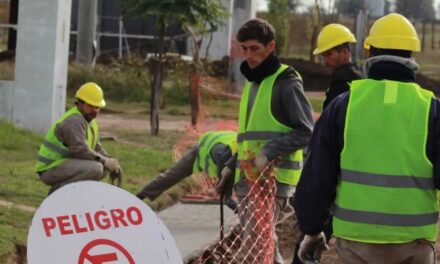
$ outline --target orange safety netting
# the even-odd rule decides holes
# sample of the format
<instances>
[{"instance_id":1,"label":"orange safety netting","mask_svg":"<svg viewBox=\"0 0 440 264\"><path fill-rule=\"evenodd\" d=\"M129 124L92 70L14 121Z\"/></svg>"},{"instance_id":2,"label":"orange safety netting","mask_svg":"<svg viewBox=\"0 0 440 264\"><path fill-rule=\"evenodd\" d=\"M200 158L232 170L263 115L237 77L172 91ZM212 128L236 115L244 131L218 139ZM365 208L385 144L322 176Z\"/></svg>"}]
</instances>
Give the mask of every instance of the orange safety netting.
<instances>
[{"instance_id":1,"label":"orange safety netting","mask_svg":"<svg viewBox=\"0 0 440 264\"><path fill-rule=\"evenodd\" d=\"M189 262L193 264L215 264L219 263L248 264L270 264L274 262L275 242L275 211L276 181L273 176L263 178L261 175L258 180L247 180L250 187L248 194L239 201L238 210L238 224L234 225L224 236L220 235L217 241L203 249L201 256ZM262 175L267 174L272 175L272 169L270 168L265 170ZM241 165L246 167L246 164Z\"/></svg>"},{"instance_id":2,"label":"orange safety netting","mask_svg":"<svg viewBox=\"0 0 440 264\"><path fill-rule=\"evenodd\" d=\"M239 197L238 212L238 223L231 225L230 230L222 230L217 240L212 244L203 249L201 256L194 258L187 263L196 264L215 264L219 263L244 264L272 264L274 259L275 245L275 217L276 181L273 175L273 162L258 176L254 171L254 165L250 163L240 162L241 169L245 171L249 178L248 181L249 191L246 197ZM197 142L199 136L204 132L208 130L237 130L237 120L221 120L207 125L206 110L201 108L199 114L198 123L197 127L189 127L185 136L174 146L173 153L174 160L178 160L187 147ZM197 196L210 197L215 199L219 198L215 190L217 179L208 177L204 174L200 173L195 178L201 188L193 195L193 199ZM224 92L221 88L214 86L218 82L213 82L208 78L203 78L201 84L202 90L214 97L228 99L238 99L239 95ZM230 219L226 222L237 222L237 219Z\"/></svg>"}]
</instances>

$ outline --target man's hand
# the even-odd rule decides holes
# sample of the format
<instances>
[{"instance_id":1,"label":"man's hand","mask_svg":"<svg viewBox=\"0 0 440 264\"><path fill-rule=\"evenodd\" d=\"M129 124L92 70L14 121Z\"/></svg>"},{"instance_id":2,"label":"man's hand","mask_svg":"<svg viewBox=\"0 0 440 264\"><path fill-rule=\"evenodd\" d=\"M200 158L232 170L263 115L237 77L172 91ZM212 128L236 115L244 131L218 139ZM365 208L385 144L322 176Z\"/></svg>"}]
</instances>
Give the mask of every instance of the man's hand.
<instances>
[{"instance_id":1,"label":"man's hand","mask_svg":"<svg viewBox=\"0 0 440 264\"><path fill-rule=\"evenodd\" d=\"M265 154L261 153L257 155L254 162L256 167L260 173L266 168L269 163L268 159Z\"/></svg>"},{"instance_id":2,"label":"man's hand","mask_svg":"<svg viewBox=\"0 0 440 264\"><path fill-rule=\"evenodd\" d=\"M326 240L323 232L322 232L317 235L306 235L300 245L299 251L298 252L298 256L302 262L306 262L307 260L312 261L316 260L320 261L322 252L329 249L328 245L326 244Z\"/></svg>"},{"instance_id":3,"label":"man's hand","mask_svg":"<svg viewBox=\"0 0 440 264\"><path fill-rule=\"evenodd\" d=\"M116 172L121 169L117 159L112 158L108 158L106 157L104 158L103 159L103 164L104 168L108 170L108 171L112 173L112 172Z\"/></svg>"},{"instance_id":4,"label":"man's hand","mask_svg":"<svg viewBox=\"0 0 440 264\"><path fill-rule=\"evenodd\" d=\"M224 199L227 200L232 196L232 191L234 182L233 181L233 170L231 169L227 166L226 166L222 169L221 173L221 177L218 182L216 186L216 191L219 193L223 193L224 195Z\"/></svg>"}]
</instances>

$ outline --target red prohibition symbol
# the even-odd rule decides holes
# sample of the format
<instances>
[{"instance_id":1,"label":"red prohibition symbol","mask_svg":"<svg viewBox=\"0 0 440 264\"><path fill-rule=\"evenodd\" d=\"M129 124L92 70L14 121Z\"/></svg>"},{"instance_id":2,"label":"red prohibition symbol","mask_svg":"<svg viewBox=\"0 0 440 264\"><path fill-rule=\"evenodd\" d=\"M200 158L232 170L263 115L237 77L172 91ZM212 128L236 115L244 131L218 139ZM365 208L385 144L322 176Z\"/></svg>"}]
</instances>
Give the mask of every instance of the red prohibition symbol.
<instances>
[{"instance_id":1,"label":"red prohibition symbol","mask_svg":"<svg viewBox=\"0 0 440 264\"><path fill-rule=\"evenodd\" d=\"M78 260L78 264L92 263L93 264L104 264L108 262L118 261L118 256L117 252L120 252L125 257L129 264L136 264L133 258L125 248L119 244L111 240L105 239L97 239L90 242L83 248L81 252ZM91 255L90 252L92 249L98 246L104 246L109 246L114 248L114 252L112 252L101 254Z\"/></svg>"}]
</instances>

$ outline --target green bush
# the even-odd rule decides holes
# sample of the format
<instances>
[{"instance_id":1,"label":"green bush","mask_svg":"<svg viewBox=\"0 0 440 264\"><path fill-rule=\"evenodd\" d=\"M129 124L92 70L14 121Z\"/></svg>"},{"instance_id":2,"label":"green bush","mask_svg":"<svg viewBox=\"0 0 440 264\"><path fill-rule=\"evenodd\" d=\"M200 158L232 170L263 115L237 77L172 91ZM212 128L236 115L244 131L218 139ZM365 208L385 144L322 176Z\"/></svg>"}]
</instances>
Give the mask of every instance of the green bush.
<instances>
[{"instance_id":1,"label":"green bush","mask_svg":"<svg viewBox=\"0 0 440 264\"><path fill-rule=\"evenodd\" d=\"M77 89L86 82L93 81L100 85L103 89L105 94L105 98L117 102L149 102L150 98L151 90L150 76L148 68L148 64L138 57L131 59L119 61L114 61L104 64L97 64L93 70L91 70L81 65L72 62L69 66L67 88L68 96L72 97ZM184 105L189 103L189 90L188 65L180 61L172 61L166 61L165 68L163 86L164 99L165 104L178 105Z\"/></svg>"},{"instance_id":2,"label":"green bush","mask_svg":"<svg viewBox=\"0 0 440 264\"><path fill-rule=\"evenodd\" d=\"M95 82L101 86L107 99L118 101L127 101L131 102L148 101L150 97L150 80L147 68L141 65L132 65L112 63L108 65L102 64L97 64L93 70L89 70L81 65L75 64L71 64L69 67L68 80L67 87L68 95L72 96L75 92L83 83L91 81Z\"/></svg>"}]
</instances>

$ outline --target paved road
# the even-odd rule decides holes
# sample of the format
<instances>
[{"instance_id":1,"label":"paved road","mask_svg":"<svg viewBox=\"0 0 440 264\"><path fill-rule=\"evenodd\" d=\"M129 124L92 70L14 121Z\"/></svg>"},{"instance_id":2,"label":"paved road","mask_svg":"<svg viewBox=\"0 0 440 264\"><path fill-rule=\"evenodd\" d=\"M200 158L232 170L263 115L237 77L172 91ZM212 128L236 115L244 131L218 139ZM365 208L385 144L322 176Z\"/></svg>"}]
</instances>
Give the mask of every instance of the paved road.
<instances>
[{"instance_id":1,"label":"paved road","mask_svg":"<svg viewBox=\"0 0 440 264\"><path fill-rule=\"evenodd\" d=\"M186 259L201 249L211 241L218 239L219 235L219 219L220 213L218 204L189 204L177 203L171 207L158 213L159 216L170 231L176 242L178 248L183 258ZM224 207L225 221L227 230L236 223L237 219L231 210L225 206Z\"/></svg>"}]
</instances>

